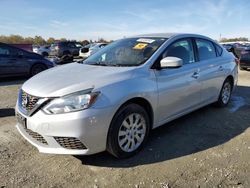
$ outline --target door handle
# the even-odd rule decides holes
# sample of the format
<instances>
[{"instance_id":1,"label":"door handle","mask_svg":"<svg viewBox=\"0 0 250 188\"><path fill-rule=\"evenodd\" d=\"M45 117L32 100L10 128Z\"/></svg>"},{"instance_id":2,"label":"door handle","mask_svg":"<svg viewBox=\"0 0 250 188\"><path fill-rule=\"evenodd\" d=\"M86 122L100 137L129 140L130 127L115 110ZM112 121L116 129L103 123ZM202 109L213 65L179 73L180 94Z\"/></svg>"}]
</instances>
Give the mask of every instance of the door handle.
<instances>
[{"instance_id":1,"label":"door handle","mask_svg":"<svg viewBox=\"0 0 250 188\"><path fill-rule=\"evenodd\" d=\"M199 72L194 72L192 75L192 77L196 79L199 78Z\"/></svg>"}]
</instances>

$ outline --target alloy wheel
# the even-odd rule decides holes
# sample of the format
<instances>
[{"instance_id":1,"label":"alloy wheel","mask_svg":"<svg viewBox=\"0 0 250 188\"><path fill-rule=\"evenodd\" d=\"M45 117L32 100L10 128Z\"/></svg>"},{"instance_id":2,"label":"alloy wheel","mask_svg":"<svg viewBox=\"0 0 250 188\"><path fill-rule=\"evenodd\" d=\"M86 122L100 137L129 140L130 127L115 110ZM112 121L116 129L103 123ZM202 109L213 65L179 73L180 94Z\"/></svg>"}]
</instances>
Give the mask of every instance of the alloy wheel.
<instances>
[{"instance_id":1,"label":"alloy wheel","mask_svg":"<svg viewBox=\"0 0 250 188\"><path fill-rule=\"evenodd\" d=\"M121 149L126 152L132 152L136 150L142 143L144 140L145 135L146 131L146 122L144 118L141 114L135 113L128 115L123 121L118 133L118 142Z\"/></svg>"}]
</instances>

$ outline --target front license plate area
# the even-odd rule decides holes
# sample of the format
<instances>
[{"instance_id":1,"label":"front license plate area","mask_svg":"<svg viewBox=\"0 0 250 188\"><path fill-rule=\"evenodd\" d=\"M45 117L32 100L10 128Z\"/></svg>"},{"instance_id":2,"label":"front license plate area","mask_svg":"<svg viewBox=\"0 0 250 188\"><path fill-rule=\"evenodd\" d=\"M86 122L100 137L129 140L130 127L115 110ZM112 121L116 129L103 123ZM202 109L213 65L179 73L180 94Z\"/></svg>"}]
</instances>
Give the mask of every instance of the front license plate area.
<instances>
[{"instance_id":1,"label":"front license plate area","mask_svg":"<svg viewBox=\"0 0 250 188\"><path fill-rule=\"evenodd\" d=\"M16 115L18 123L19 123L26 129L27 129L26 120L26 118L21 115L22 114L16 113Z\"/></svg>"}]
</instances>

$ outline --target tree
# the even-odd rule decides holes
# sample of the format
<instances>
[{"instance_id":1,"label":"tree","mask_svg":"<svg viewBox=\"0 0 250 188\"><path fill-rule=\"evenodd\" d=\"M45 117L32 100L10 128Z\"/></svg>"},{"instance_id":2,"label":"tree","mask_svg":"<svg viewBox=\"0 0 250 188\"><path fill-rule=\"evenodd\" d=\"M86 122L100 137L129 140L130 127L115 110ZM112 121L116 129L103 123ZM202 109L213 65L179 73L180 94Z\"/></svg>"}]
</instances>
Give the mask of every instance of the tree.
<instances>
[{"instance_id":1,"label":"tree","mask_svg":"<svg viewBox=\"0 0 250 188\"><path fill-rule=\"evenodd\" d=\"M35 36L34 41L34 43L32 44L39 45L45 45L46 43L45 39L44 39L40 36Z\"/></svg>"},{"instance_id":2,"label":"tree","mask_svg":"<svg viewBox=\"0 0 250 188\"><path fill-rule=\"evenodd\" d=\"M99 38L98 42L103 43L107 43L107 41L105 39L101 38Z\"/></svg>"},{"instance_id":3,"label":"tree","mask_svg":"<svg viewBox=\"0 0 250 188\"><path fill-rule=\"evenodd\" d=\"M82 41L81 42L83 46L90 44L89 43L89 41L88 40L84 40Z\"/></svg>"},{"instance_id":4,"label":"tree","mask_svg":"<svg viewBox=\"0 0 250 188\"><path fill-rule=\"evenodd\" d=\"M60 41L67 41L67 39L65 38L61 38Z\"/></svg>"},{"instance_id":5,"label":"tree","mask_svg":"<svg viewBox=\"0 0 250 188\"><path fill-rule=\"evenodd\" d=\"M52 37L51 37L47 39L47 43L50 44L56 43L55 42L56 40Z\"/></svg>"},{"instance_id":6,"label":"tree","mask_svg":"<svg viewBox=\"0 0 250 188\"><path fill-rule=\"evenodd\" d=\"M244 37L240 37L238 38L223 38L219 41L222 42L230 42L243 41L249 41L248 38Z\"/></svg>"},{"instance_id":7,"label":"tree","mask_svg":"<svg viewBox=\"0 0 250 188\"><path fill-rule=\"evenodd\" d=\"M24 39L25 43L32 44L34 43L34 38L30 37L27 37Z\"/></svg>"},{"instance_id":8,"label":"tree","mask_svg":"<svg viewBox=\"0 0 250 188\"><path fill-rule=\"evenodd\" d=\"M18 44L19 43L20 44L25 43L25 42L23 37L19 35L10 35L7 41L9 42L7 43L14 44Z\"/></svg>"}]
</instances>

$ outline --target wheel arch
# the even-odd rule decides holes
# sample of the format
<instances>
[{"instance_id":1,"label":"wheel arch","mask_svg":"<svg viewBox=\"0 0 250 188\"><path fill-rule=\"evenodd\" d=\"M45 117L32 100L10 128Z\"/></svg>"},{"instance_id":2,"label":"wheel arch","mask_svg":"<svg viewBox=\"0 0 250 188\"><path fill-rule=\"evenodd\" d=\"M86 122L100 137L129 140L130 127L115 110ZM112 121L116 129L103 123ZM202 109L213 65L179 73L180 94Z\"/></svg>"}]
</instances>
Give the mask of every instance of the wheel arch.
<instances>
[{"instance_id":1,"label":"wheel arch","mask_svg":"<svg viewBox=\"0 0 250 188\"><path fill-rule=\"evenodd\" d=\"M231 84L232 88L233 91L234 85L234 77L232 75L228 75L230 76L226 76L228 77L224 80L229 80Z\"/></svg>"},{"instance_id":2,"label":"wheel arch","mask_svg":"<svg viewBox=\"0 0 250 188\"><path fill-rule=\"evenodd\" d=\"M33 73L32 72L33 67L38 65L42 65L43 66L47 69L49 68L47 65L41 62L36 62L30 66L29 74Z\"/></svg>"},{"instance_id":3,"label":"wheel arch","mask_svg":"<svg viewBox=\"0 0 250 188\"><path fill-rule=\"evenodd\" d=\"M152 106L148 100L142 97L135 97L130 99L129 99L121 104L117 110L116 110L115 114L119 112L120 109L129 104L136 104L144 108L146 111L149 117L150 123L150 129L152 129L154 120L154 115Z\"/></svg>"}]
</instances>

